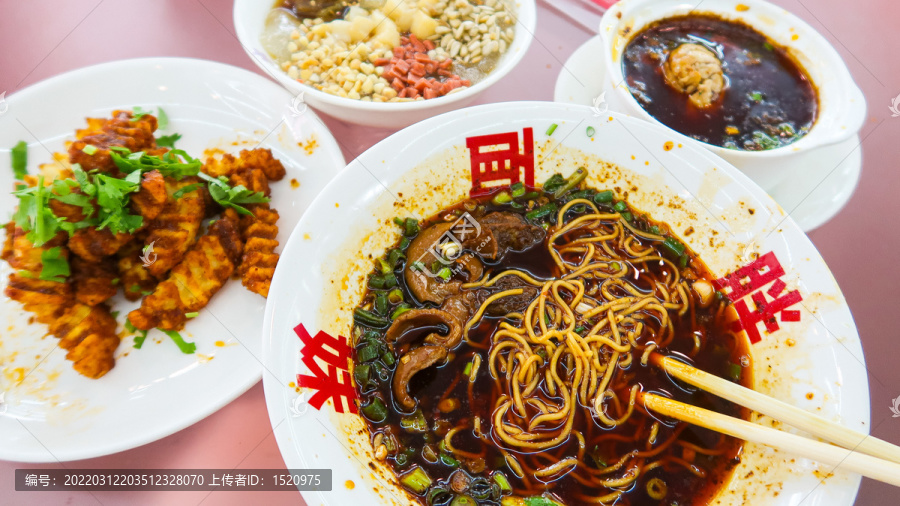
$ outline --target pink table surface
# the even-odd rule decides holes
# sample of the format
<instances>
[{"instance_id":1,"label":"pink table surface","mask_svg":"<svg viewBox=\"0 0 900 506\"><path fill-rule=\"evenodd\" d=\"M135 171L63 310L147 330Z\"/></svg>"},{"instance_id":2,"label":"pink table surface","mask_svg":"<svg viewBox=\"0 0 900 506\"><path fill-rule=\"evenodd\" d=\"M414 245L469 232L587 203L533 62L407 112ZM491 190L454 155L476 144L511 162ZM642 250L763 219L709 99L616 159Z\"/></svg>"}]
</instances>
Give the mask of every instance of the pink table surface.
<instances>
[{"instance_id":1,"label":"pink table surface","mask_svg":"<svg viewBox=\"0 0 900 506\"><path fill-rule=\"evenodd\" d=\"M868 100L869 118L862 132L864 164L861 181L851 202L838 217L809 234L837 279L854 314L865 351L870 382L873 435L900 444L900 419L892 418L889 405L900 393L900 364L897 357L900 322L899 267L900 235L895 221L900 214L900 177L896 168L900 152L900 118L892 118L888 108L893 97L900 94L900 40L895 31L900 8L891 0L871 0L850 3L840 0L779 0L775 1L809 22L832 42L844 58ZM135 57L177 56L209 59L257 71L237 42L232 24L232 2L228 0L73 0L51 3L0 0L0 90L9 94L53 75L101 62ZM285 468L269 424L261 385L256 385L234 402L196 425L152 444L110 456L65 464L72 468ZM556 76L569 55L592 34L541 3L535 42L519 67L479 98L479 103L518 100L552 100ZM237 505L263 501L267 505L303 504L299 494L290 492L117 492L77 493L50 492L16 493L13 486L14 469L40 466L0 461L0 504L96 504ZM348 161L387 135L388 131L372 130L327 118L331 131L342 140ZM864 479L857 505L897 504L897 489Z\"/></svg>"}]
</instances>

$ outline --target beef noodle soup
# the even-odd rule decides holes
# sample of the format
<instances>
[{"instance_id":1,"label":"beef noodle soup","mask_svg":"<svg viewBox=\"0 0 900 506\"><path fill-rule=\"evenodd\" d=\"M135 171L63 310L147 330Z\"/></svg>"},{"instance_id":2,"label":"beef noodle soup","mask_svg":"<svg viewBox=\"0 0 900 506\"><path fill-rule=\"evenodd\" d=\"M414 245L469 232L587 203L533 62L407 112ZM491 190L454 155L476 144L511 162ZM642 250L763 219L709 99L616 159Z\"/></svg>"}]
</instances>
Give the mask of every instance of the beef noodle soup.
<instances>
[{"instance_id":1,"label":"beef noodle soup","mask_svg":"<svg viewBox=\"0 0 900 506\"><path fill-rule=\"evenodd\" d=\"M660 122L684 134L706 143L739 150L768 150L795 142L810 130L816 118L818 105L816 90L805 72L786 50L747 25L707 15L690 15L665 19L647 27L633 37L623 53L623 71L628 88L642 107Z\"/></svg>"},{"instance_id":2,"label":"beef noodle soup","mask_svg":"<svg viewBox=\"0 0 900 506\"><path fill-rule=\"evenodd\" d=\"M728 332L727 299L713 289L710 271L667 227L616 199L613 192L585 188L586 169L580 167L567 178L556 174L539 189L528 189L518 184L490 195L452 205L426 221L396 218L402 237L376 264L362 302L354 311L354 375L362 415L370 431L375 457L386 462L409 492L426 505L520 504L535 506L558 504L703 505L725 484L740 455L742 441L648 413L634 398L639 391L650 391L733 416L746 416L741 408L672 380L647 362L650 352L679 357L703 370L745 385L749 383L749 357L744 338Z\"/></svg>"}]
</instances>

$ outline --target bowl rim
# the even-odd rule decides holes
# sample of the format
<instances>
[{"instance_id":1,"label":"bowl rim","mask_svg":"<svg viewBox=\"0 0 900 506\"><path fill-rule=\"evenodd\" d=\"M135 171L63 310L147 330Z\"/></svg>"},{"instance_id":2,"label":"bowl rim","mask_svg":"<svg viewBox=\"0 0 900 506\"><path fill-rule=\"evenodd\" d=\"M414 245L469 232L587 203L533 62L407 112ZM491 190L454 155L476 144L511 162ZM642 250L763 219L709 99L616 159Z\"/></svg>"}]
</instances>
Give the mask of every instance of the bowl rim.
<instances>
[{"instance_id":1,"label":"bowl rim","mask_svg":"<svg viewBox=\"0 0 900 506\"><path fill-rule=\"evenodd\" d=\"M242 11L260 2L256 0L235 0L233 10L233 22L239 43L254 63L270 77L293 93L302 94L308 93L318 101L334 107L371 112L400 113L426 110L466 100L484 91L505 76L518 65L528 51L533 40L537 22L537 0L505 0L514 5L516 9L514 14L516 38L525 37L520 50L511 53L509 48L505 58L501 57L497 67L482 80L460 91L431 99L406 102L368 102L330 94L288 77L261 46L258 40L253 39L247 22L243 21ZM262 54L255 54L254 49Z\"/></svg>"},{"instance_id":2,"label":"bowl rim","mask_svg":"<svg viewBox=\"0 0 900 506\"><path fill-rule=\"evenodd\" d=\"M733 160L778 159L846 140L857 134L864 124L866 116L866 104L865 97L842 58L831 43L809 24L788 10L764 0L739 0L731 10L722 7L722 2L729 1L703 3L699 14L710 13L720 15L723 19L743 21L768 38L777 40L771 29L745 19L744 14L752 11L756 7L778 15L781 21L789 23L810 36L816 47L817 56L825 58L830 62L830 70L837 78L837 82L821 87L801 62L796 62L810 79L817 92L818 109L816 118L808 133L796 141L773 149L756 151L732 149L695 139L663 123L646 111L624 85L624 74L621 68L621 52L610 49L610 43L624 19L637 9L668 0L621 0L604 13L599 26L598 34L604 44L604 60L608 69L607 81L614 88L616 95L627 102L629 109L637 112L642 119L658 124L682 137L698 143L719 155ZM827 86L843 88L843 95L834 102L854 101L860 103L859 112L840 111L835 107L822 108L823 91ZM673 3L653 12L649 19L631 32L628 42L639 32L651 23L677 16L674 11L692 6ZM845 118L849 126L829 132L823 130L822 117L833 116L837 118ZM791 51L805 56L810 52L791 47ZM748 9L737 10L738 5Z\"/></svg>"},{"instance_id":3,"label":"bowl rim","mask_svg":"<svg viewBox=\"0 0 900 506\"><path fill-rule=\"evenodd\" d=\"M559 121L558 111L581 110L587 116L591 116L591 109L584 105L524 101L486 104L450 112L426 120L427 125L407 127L387 137L350 162L342 177L335 177L310 206L311 210L321 209L334 213L335 191L344 189L342 183L355 172L361 175L367 172L387 176L385 183L390 188L429 156L413 155L402 147L428 144L412 142L435 130L434 126L449 125L481 119L488 113L503 120L473 127L480 134L484 128L519 122L522 111L534 108L553 107L553 121ZM289 311L301 311L302 304L296 304L289 298L272 297L267 302L264 330L263 358L269 373L264 375L263 382L270 419L279 449L288 465L299 464L313 468L324 457L321 451L313 451L303 442L303 432L296 432L293 423L281 423L290 413L287 392L275 377L286 374L290 377L297 373L296 363L286 366L285 343L297 343L295 337L285 339L285 331L296 325L296 319L282 324ZM745 174L712 152L696 146L684 145L697 157L721 169L750 196L763 202L771 202L771 197ZM323 215L310 215L300 219L284 248L314 248L324 250L321 245L313 247L303 233L309 231L321 241L314 230L322 231ZM827 279L834 282L836 291L841 294L840 289L814 245L788 215L779 228L792 229L799 235L787 242L804 248L809 247L815 252L815 264L824 266L829 275L811 278L819 282ZM850 409L846 403L838 403L838 407L852 418L858 416L863 426L860 430L868 431L870 421L868 395L856 397L867 409ZM273 293L290 281L287 272L294 269L287 264L278 266L273 282ZM610 116L627 123L662 132L662 128L621 113L609 112ZM323 425L351 415L316 411L312 414ZM852 496L840 504L851 504L858 492L861 477L853 475L846 484ZM317 500L324 504L342 504L319 493L303 492L306 501ZM326 321L313 315L309 320L299 320L308 325L315 322L315 328L307 327L310 332L327 329ZM349 206L340 205L341 212L357 216L368 213L371 208L367 203L365 207L348 211ZM862 357L862 344L857 332L856 338L849 341L854 350L853 354ZM319 288L317 279L303 279L314 291ZM840 296L850 322L854 320L845 299ZM863 372L862 377L864 392L868 392L868 382ZM840 389L851 389L850 382L842 382ZM319 268L324 280L329 274L326 269ZM322 305L323 298L319 292L316 304ZM798 265L811 265L810 261L799 261ZM407 167L394 175L397 166ZM497 114L509 110L512 116ZM848 378L859 373L851 369ZM773 202L773 212L781 210ZM311 227L311 223L320 223L319 228ZM356 490L366 489L357 483ZM856 325L852 322L852 330L856 333ZM348 448L344 443L344 451L351 452ZM344 437L339 431L335 437ZM789 494L780 498L790 498ZM372 191L381 192L380 188ZM301 447L307 450L298 451Z\"/></svg>"}]
</instances>

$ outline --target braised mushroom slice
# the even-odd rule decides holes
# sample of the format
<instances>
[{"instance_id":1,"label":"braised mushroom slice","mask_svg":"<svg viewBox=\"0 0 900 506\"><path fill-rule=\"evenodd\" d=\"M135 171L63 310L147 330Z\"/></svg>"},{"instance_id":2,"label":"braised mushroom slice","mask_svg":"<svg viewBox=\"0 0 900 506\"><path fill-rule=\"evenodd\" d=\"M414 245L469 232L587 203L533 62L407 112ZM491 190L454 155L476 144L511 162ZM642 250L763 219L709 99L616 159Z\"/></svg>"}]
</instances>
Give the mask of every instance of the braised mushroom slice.
<instances>
[{"instance_id":1,"label":"braised mushroom slice","mask_svg":"<svg viewBox=\"0 0 900 506\"><path fill-rule=\"evenodd\" d=\"M415 329L445 327L449 330L444 336L437 332L431 332L423 339L425 343L436 345L451 349L458 345L462 338L462 324L458 318L449 312L436 309L414 309L404 313L395 319L385 334L385 341L392 344Z\"/></svg>"},{"instance_id":2,"label":"braised mushroom slice","mask_svg":"<svg viewBox=\"0 0 900 506\"><path fill-rule=\"evenodd\" d=\"M448 350L442 346L436 346L424 345L412 350L400 358L393 379L393 388L396 401L407 410L412 411L416 405L416 400L409 395L408 388L409 382L415 374L444 360L448 354Z\"/></svg>"},{"instance_id":3,"label":"braised mushroom slice","mask_svg":"<svg viewBox=\"0 0 900 506\"><path fill-rule=\"evenodd\" d=\"M458 280L444 279L431 269L436 262L442 267L447 267L451 273L465 271L469 282L481 278L483 267L479 259L468 253L461 254L459 241L449 240L452 223L439 223L424 230L412 241L407 253L408 260L404 273L408 288L418 301L428 301L440 304L449 296L460 292L462 281ZM436 256L436 252L442 255L441 260Z\"/></svg>"}]
</instances>

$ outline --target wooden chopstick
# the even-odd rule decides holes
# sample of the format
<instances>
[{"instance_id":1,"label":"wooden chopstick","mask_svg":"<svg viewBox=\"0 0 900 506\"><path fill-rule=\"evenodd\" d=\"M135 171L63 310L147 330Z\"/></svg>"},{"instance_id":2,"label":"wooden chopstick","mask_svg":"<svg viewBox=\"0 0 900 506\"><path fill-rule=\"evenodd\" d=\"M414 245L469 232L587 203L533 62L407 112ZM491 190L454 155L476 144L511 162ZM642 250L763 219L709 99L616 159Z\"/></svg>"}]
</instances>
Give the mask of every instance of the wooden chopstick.
<instances>
[{"instance_id":1,"label":"wooden chopstick","mask_svg":"<svg viewBox=\"0 0 900 506\"><path fill-rule=\"evenodd\" d=\"M637 402L641 403L648 409L663 415L735 437L743 440L765 445L816 461L829 466L838 467L880 481L900 487L900 464L884 460L852 450L817 441L746 421L649 393L638 393Z\"/></svg>"},{"instance_id":2,"label":"wooden chopstick","mask_svg":"<svg viewBox=\"0 0 900 506\"><path fill-rule=\"evenodd\" d=\"M673 358L664 356L658 353L652 353L649 362L663 369L674 377L722 398L768 416L842 447L890 461L896 463L900 463L900 448L887 442L843 426L822 417L698 369Z\"/></svg>"}]
</instances>

